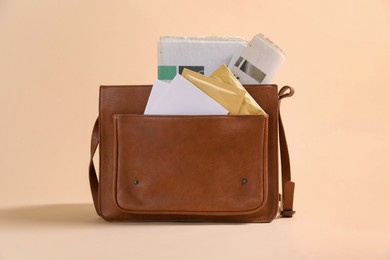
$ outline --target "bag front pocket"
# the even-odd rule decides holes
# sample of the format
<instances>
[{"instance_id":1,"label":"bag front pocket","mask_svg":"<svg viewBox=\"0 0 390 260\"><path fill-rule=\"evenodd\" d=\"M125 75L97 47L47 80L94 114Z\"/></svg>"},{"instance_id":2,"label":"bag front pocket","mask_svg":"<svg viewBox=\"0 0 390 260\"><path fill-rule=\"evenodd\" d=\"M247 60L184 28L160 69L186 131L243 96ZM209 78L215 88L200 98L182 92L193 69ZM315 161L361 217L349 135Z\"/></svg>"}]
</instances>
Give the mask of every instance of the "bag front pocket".
<instances>
[{"instance_id":1,"label":"bag front pocket","mask_svg":"<svg viewBox=\"0 0 390 260\"><path fill-rule=\"evenodd\" d=\"M127 114L123 115L114 115L114 166L114 199L121 210L126 212L158 214L227 215L249 213L260 208L266 199L267 189L267 162L268 116L247 115L233 116L160 116L134 115Z\"/></svg>"}]
</instances>

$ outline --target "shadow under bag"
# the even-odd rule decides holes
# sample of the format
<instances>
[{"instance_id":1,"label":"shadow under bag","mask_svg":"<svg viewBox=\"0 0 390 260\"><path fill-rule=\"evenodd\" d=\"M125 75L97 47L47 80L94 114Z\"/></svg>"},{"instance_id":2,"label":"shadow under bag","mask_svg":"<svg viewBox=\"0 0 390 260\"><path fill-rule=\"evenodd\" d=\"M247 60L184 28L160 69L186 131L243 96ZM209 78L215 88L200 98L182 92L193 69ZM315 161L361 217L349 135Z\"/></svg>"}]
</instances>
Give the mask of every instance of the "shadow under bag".
<instances>
[{"instance_id":1,"label":"shadow under bag","mask_svg":"<svg viewBox=\"0 0 390 260\"><path fill-rule=\"evenodd\" d=\"M294 184L291 180L289 156L284 130L279 110L282 98L293 96L294 90L286 85L278 93L276 85L248 85L244 86L249 93L268 114L264 115L143 115L152 86L100 86L99 115L94 126L91 141L91 159L89 169L90 186L96 211L104 219L110 221L180 221L203 222L270 222L277 216L280 209L281 216L290 217L294 214L293 207ZM282 179L282 195L279 194L278 171L278 137L279 137ZM99 161L99 179L96 174L93 158L98 145L100 154Z\"/></svg>"}]
</instances>

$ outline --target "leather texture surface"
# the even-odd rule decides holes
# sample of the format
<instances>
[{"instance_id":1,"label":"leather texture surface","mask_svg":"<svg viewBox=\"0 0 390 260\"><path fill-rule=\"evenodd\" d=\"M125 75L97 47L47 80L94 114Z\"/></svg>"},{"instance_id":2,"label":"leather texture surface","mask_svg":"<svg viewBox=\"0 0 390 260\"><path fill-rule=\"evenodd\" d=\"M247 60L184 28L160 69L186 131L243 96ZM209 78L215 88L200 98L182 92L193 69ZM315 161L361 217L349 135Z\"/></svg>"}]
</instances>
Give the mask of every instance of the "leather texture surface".
<instances>
[{"instance_id":1,"label":"leather texture surface","mask_svg":"<svg viewBox=\"0 0 390 260\"><path fill-rule=\"evenodd\" d=\"M265 199L266 191L268 120L268 116L153 116L131 115L114 115L114 169L116 203L120 209L129 212L134 212L170 214L211 214L215 215L240 214L245 211L249 212L261 207Z\"/></svg>"},{"instance_id":2,"label":"leather texture surface","mask_svg":"<svg viewBox=\"0 0 390 260\"><path fill-rule=\"evenodd\" d=\"M188 221L211 222L270 222L276 217L279 205L278 174L278 134L279 98L276 85L246 85L246 89L266 112L267 116L142 116L152 87L148 86L100 86L99 120L97 125L98 135L93 135L93 140L99 137L100 147L99 182L92 180L91 187L98 184L98 191L94 198L97 212L107 221ZM97 145L91 145L92 156ZM291 182L289 177L285 182Z\"/></svg>"}]
</instances>

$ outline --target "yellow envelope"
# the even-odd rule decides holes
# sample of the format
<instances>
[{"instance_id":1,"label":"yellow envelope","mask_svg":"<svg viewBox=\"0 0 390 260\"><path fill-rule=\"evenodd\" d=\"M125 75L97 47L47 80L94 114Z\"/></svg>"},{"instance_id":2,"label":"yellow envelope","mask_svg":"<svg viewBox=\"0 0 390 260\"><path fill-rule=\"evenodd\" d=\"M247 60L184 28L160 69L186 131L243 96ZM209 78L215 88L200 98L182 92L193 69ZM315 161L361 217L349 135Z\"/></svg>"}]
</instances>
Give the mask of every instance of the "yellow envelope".
<instances>
[{"instance_id":1,"label":"yellow envelope","mask_svg":"<svg viewBox=\"0 0 390 260\"><path fill-rule=\"evenodd\" d=\"M245 91L245 96L241 106L238 112L238 114L248 114L265 115L266 113L245 89L230 70L228 68L225 64L223 64L216 70L211 74L210 78L212 78L221 82L231 85L235 86L235 87Z\"/></svg>"},{"instance_id":2,"label":"yellow envelope","mask_svg":"<svg viewBox=\"0 0 390 260\"><path fill-rule=\"evenodd\" d=\"M206 76L187 69L184 69L181 75L201 90L220 104L229 111L229 114L238 114L244 99L246 91L237 87L233 85L227 84L221 81Z\"/></svg>"}]
</instances>

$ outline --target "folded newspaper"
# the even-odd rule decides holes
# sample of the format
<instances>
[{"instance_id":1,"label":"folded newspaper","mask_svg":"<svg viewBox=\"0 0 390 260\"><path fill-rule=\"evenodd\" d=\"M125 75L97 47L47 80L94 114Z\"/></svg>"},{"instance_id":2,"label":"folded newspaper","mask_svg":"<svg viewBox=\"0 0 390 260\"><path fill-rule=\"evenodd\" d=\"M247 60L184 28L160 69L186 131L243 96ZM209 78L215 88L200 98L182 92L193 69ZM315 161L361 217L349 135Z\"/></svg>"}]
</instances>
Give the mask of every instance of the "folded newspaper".
<instances>
[{"instance_id":1,"label":"folded newspaper","mask_svg":"<svg viewBox=\"0 0 390 260\"><path fill-rule=\"evenodd\" d=\"M285 61L285 56L282 50L268 38L261 34L256 34L249 43L244 39L236 37L175 37L171 36L161 37L158 46L158 80L171 81L177 74L181 74L185 68L209 76L222 64L226 64L239 81L243 84L266 84L271 83L281 65Z\"/></svg>"},{"instance_id":2,"label":"folded newspaper","mask_svg":"<svg viewBox=\"0 0 390 260\"><path fill-rule=\"evenodd\" d=\"M237 37L176 37L169 36L165 37L161 37L158 46L158 80L172 80L177 74L181 74L185 67L186 68L205 75L209 75L222 64L228 65L235 53L241 53L247 45L247 41Z\"/></svg>"}]
</instances>

